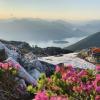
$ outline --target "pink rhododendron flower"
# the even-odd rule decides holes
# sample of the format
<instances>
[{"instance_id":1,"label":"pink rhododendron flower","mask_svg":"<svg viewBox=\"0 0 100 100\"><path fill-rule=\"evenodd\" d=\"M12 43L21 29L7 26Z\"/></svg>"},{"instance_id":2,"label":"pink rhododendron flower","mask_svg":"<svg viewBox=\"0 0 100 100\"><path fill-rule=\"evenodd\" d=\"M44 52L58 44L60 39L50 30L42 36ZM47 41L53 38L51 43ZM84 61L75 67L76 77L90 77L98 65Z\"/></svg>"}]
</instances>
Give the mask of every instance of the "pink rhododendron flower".
<instances>
[{"instance_id":1,"label":"pink rhododendron flower","mask_svg":"<svg viewBox=\"0 0 100 100\"><path fill-rule=\"evenodd\" d=\"M96 90L97 86L98 88L97 84L100 84L100 74L98 74L97 73L96 78L94 82L94 86Z\"/></svg>"},{"instance_id":2,"label":"pink rhododendron flower","mask_svg":"<svg viewBox=\"0 0 100 100\"><path fill-rule=\"evenodd\" d=\"M67 97L59 96L53 96L49 99L52 100L68 100L68 98Z\"/></svg>"},{"instance_id":3,"label":"pink rhododendron flower","mask_svg":"<svg viewBox=\"0 0 100 100\"><path fill-rule=\"evenodd\" d=\"M48 96L46 95L45 91L41 92L38 92L36 96L35 95L35 100L49 100Z\"/></svg>"},{"instance_id":4,"label":"pink rhododendron flower","mask_svg":"<svg viewBox=\"0 0 100 100\"><path fill-rule=\"evenodd\" d=\"M76 75L79 77L83 77L81 76L87 75L87 72L84 70L83 70Z\"/></svg>"},{"instance_id":5,"label":"pink rhododendron flower","mask_svg":"<svg viewBox=\"0 0 100 100\"><path fill-rule=\"evenodd\" d=\"M57 100L57 97L55 96L53 96L49 99L52 100Z\"/></svg>"},{"instance_id":6,"label":"pink rhododendron flower","mask_svg":"<svg viewBox=\"0 0 100 100\"><path fill-rule=\"evenodd\" d=\"M77 92L81 93L82 91L82 87L78 86L74 86L73 89L76 93Z\"/></svg>"},{"instance_id":7,"label":"pink rhododendron flower","mask_svg":"<svg viewBox=\"0 0 100 100\"><path fill-rule=\"evenodd\" d=\"M69 64L66 66L70 69L73 69L73 66L70 64Z\"/></svg>"},{"instance_id":8,"label":"pink rhododendron flower","mask_svg":"<svg viewBox=\"0 0 100 100\"><path fill-rule=\"evenodd\" d=\"M100 71L100 66L96 66L96 71Z\"/></svg>"},{"instance_id":9,"label":"pink rhododendron flower","mask_svg":"<svg viewBox=\"0 0 100 100\"><path fill-rule=\"evenodd\" d=\"M98 87L96 87L96 92L100 93L100 86Z\"/></svg>"},{"instance_id":10,"label":"pink rhododendron flower","mask_svg":"<svg viewBox=\"0 0 100 100\"><path fill-rule=\"evenodd\" d=\"M48 82L52 82L52 79L50 78L48 78Z\"/></svg>"},{"instance_id":11,"label":"pink rhododendron flower","mask_svg":"<svg viewBox=\"0 0 100 100\"><path fill-rule=\"evenodd\" d=\"M8 63L4 63L3 65L2 63L2 68L5 70L9 69L9 67Z\"/></svg>"},{"instance_id":12,"label":"pink rhododendron flower","mask_svg":"<svg viewBox=\"0 0 100 100\"><path fill-rule=\"evenodd\" d=\"M15 66L15 70L16 68L18 70L20 67L19 63L18 65L17 63Z\"/></svg>"},{"instance_id":13,"label":"pink rhododendron flower","mask_svg":"<svg viewBox=\"0 0 100 100\"><path fill-rule=\"evenodd\" d=\"M73 73L74 72L68 71L67 73L67 77L70 77Z\"/></svg>"},{"instance_id":14,"label":"pink rhododendron flower","mask_svg":"<svg viewBox=\"0 0 100 100\"><path fill-rule=\"evenodd\" d=\"M2 66L3 63L0 62L0 66Z\"/></svg>"},{"instance_id":15,"label":"pink rhododendron flower","mask_svg":"<svg viewBox=\"0 0 100 100\"><path fill-rule=\"evenodd\" d=\"M65 80L67 79L67 73L63 73L62 75L62 79Z\"/></svg>"},{"instance_id":16,"label":"pink rhododendron flower","mask_svg":"<svg viewBox=\"0 0 100 100\"><path fill-rule=\"evenodd\" d=\"M80 80L76 77L72 77L71 81L72 79L72 82L79 82Z\"/></svg>"},{"instance_id":17,"label":"pink rhododendron flower","mask_svg":"<svg viewBox=\"0 0 100 100\"><path fill-rule=\"evenodd\" d=\"M87 85L86 89L88 92L92 90L93 86L94 85Z\"/></svg>"},{"instance_id":18,"label":"pink rhododendron flower","mask_svg":"<svg viewBox=\"0 0 100 100\"><path fill-rule=\"evenodd\" d=\"M86 84L81 83L80 85L83 90L86 91L87 89L87 88Z\"/></svg>"},{"instance_id":19,"label":"pink rhododendron flower","mask_svg":"<svg viewBox=\"0 0 100 100\"><path fill-rule=\"evenodd\" d=\"M95 98L95 100L100 100L100 95L97 95Z\"/></svg>"},{"instance_id":20,"label":"pink rhododendron flower","mask_svg":"<svg viewBox=\"0 0 100 100\"><path fill-rule=\"evenodd\" d=\"M8 64L11 68L12 66L12 62L8 62Z\"/></svg>"},{"instance_id":21,"label":"pink rhododendron flower","mask_svg":"<svg viewBox=\"0 0 100 100\"><path fill-rule=\"evenodd\" d=\"M83 96L87 98L87 95L90 99L92 94L94 100L96 94L96 90L98 92L100 92L100 89L98 81L99 83L100 79L100 74L97 74L96 76L96 80L95 77L95 73L91 73L94 75L89 74L87 69L78 69L80 70L72 68L72 66L65 67L65 66L62 67L56 66L55 72L59 72L60 73L58 74L53 74L54 78L56 78L56 81L52 81L52 77L48 78L45 78L48 80L48 84L46 84L43 86L45 89L46 90L42 92L38 92L36 96L35 95L35 100L67 100L69 99L67 98L73 95L74 95L76 99L77 98L78 98L77 94L79 94L79 99L83 98ZM49 92L50 90L51 95L47 96L46 93L47 92ZM61 78L55 76L58 75L61 74L59 75L63 77ZM98 87L97 84L97 82L98 83ZM66 94L63 94L64 92ZM54 95L56 96L51 96ZM64 96L69 96L67 97ZM96 99L99 100L100 100L100 99ZM62 92L63 90L63 93Z\"/></svg>"},{"instance_id":22,"label":"pink rhododendron flower","mask_svg":"<svg viewBox=\"0 0 100 100\"><path fill-rule=\"evenodd\" d=\"M60 68L57 64L55 71L56 70L55 72L60 72Z\"/></svg>"},{"instance_id":23,"label":"pink rhododendron flower","mask_svg":"<svg viewBox=\"0 0 100 100\"><path fill-rule=\"evenodd\" d=\"M100 74L96 74L96 79L99 79L100 81Z\"/></svg>"}]
</instances>

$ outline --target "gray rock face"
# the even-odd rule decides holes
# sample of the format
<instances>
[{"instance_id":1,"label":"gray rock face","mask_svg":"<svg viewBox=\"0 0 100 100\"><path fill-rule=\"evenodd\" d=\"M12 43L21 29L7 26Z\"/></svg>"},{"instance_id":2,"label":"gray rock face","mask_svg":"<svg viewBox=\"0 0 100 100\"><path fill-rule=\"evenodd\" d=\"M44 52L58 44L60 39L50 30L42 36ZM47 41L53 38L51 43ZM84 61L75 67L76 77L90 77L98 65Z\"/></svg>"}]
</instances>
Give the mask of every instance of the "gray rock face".
<instances>
[{"instance_id":1,"label":"gray rock face","mask_svg":"<svg viewBox=\"0 0 100 100\"><path fill-rule=\"evenodd\" d=\"M38 59L36 55L35 55L31 52L30 52L26 54L21 58L22 64L23 64L25 69L29 72L35 69L36 69L40 72L41 72L45 71L43 70L43 66Z\"/></svg>"},{"instance_id":2,"label":"gray rock face","mask_svg":"<svg viewBox=\"0 0 100 100\"><path fill-rule=\"evenodd\" d=\"M35 69L34 70L30 70L29 74L36 80L38 80L39 76L40 78L40 74L41 74L39 70Z\"/></svg>"},{"instance_id":3,"label":"gray rock face","mask_svg":"<svg viewBox=\"0 0 100 100\"><path fill-rule=\"evenodd\" d=\"M37 56L32 53L33 52L30 52L24 55L25 60L29 61L30 63L34 61L35 60L37 60Z\"/></svg>"},{"instance_id":4,"label":"gray rock face","mask_svg":"<svg viewBox=\"0 0 100 100\"><path fill-rule=\"evenodd\" d=\"M36 56L37 55L35 55L31 52L30 52L26 54L21 58L21 62L24 67L31 76L36 80L39 78L41 73L44 72L44 68L43 70L44 67L40 62Z\"/></svg>"},{"instance_id":5,"label":"gray rock face","mask_svg":"<svg viewBox=\"0 0 100 100\"><path fill-rule=\"evenodd\" d=\"M41 73L46 73L47 76L51 76L50 75L54 70L54 66L44 62L39 61L36 55L35 55L30 51L27 53L23 52L25 53L21 52L24 50L20 51L19 47L9 43L8 45L6 41L6 44L2 44L4 43L0 42L0 51L3 56L5 57L1 58L1 59L6 61L4 62L12 62L13 66L16 66L16 64L19 65L20 69L19 70L19 77L21 78L26 82L30 84L36 85L37 83L38 78L39 78ZM27 49L29 48L25 48L25 50ZM4 53L1 52L2 50ZM24 49L23 47L22 49Z\"/></svg>"},{"instance_id":6,"label":"gray rock face","mask_svg":"<svg viewBox=\"0 0 100 100\"><path fill-rule=\"evenodd\" d=\"M37 80L39 77L41 72L42 72L41 68L42 70L42 64L38 61L36 56L31 52L27 54L26 54L22 57L18 54L16 51L8 49L5 45L0 42L0 50L3 55L4 55L5 59L2 58L2 60L5 60L5 62L12 62L13 67L14 66L18 65L19 67L18 72L18 76L24 80L25 81L31 84L36 85L37 84ZM22 66L18 61L19 58L21 60L21 57L22 59ZM5 51L3 54L2 51Z\"/></svg>"},{"instance_id":7,"label":"gray rock face","mask_svg":"<svg viewBox=\"0 0 100 100\"><path fill-rule=\"evenodd\" d=\"M8 49L4 44L0 42L0 50L4 49L5 51L5 56L6 54L8 58L11 57L16 60L17 60L18 57L19 59L19 55L16 51Z\"/></svg>"}]
</instances>

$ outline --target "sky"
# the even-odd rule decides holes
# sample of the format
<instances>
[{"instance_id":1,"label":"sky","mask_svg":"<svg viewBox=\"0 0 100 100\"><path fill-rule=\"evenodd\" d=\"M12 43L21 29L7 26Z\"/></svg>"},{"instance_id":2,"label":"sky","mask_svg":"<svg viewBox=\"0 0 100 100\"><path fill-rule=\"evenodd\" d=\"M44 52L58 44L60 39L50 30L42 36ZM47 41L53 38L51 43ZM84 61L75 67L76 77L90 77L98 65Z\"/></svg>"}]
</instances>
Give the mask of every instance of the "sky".
<instances>
[{"instance_id":1,"label":"sky","mask_svg":"<svg viewBox=\"0 0 100 100\"><path fill-rule=\"evenodd\" d=\"M100 0L0 0L0 19L18 18L34 18L51 19L57 19L74 20L85 20L100 19Z\"/></svg>"}]
</instances>

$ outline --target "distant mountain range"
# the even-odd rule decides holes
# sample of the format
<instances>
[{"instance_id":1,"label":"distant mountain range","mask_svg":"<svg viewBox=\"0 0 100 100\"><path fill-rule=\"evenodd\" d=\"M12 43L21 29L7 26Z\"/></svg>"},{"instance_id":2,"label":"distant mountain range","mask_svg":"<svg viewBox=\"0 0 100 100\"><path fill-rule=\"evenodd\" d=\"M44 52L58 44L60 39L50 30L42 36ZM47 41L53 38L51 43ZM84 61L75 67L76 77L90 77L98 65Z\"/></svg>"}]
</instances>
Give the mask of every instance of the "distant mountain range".
<instances>
[{"instance_id":1,"label":"distant mountain range","mask_svg":"<svg viewBox=\"0 0 100 100\"><path fill-rule=\"evenodd\" d=\"M53 21L49 20L37 19L26 18L28 19L19 19L14 18L10 19L0 20L0 38L3 39L8 40L21 41L25 41L32 44L41 43L41 41L46 43L50 41L65 41L67 37L68 38L74 38L74 37L78 39L79 38L90 35L93 33L100 32L100 20L91 21L82 23L83 22L81 22L77 24L72 22L68 22L63 20L51 20ZM70 42L69 40L68 42Z\"/></svg>"},{"instance_id":2,"label":"distant mountain range","mask_svg":"<svg viewBox=\"0 0 100 100\"><path fill-rule=\"evenodd\" d=\"M0 37L7 40L11 40L28 41L26 42L31 41L41 41L58 40L62 40L66 38L75 37L81 37L85 35L88 35L83 31L82 31L72 24L62 20L48 21L49 20L35 19L10 19L8 20L0 20Z\"/></svg>"},{"instance_id":3,"label":"distant mountain range","mask_svg":"<svg viewBox=\"0 0 100 100\"><path fill-rule=\"evenodd\" d=\"M88 48L93 47L100 47L100 32L98 32L96 33L91 35L84 39L83 39L76 43L70 46L66 47L67 50L70 50L75 51Z\"/></svg>"},{"instance_id":4,"label":"distant mountain range","mask_svg":"<svg viewBox=\"0 0 100 100\"><path fill-rule=\"evenodd\" d=\"M78 26L78 27L81 31L85 31L85 32L90 34L98 32L100 32L100 20L92 20L94 21L89 21L85 23L82 25Z\"/></svg>"}]
</instances>

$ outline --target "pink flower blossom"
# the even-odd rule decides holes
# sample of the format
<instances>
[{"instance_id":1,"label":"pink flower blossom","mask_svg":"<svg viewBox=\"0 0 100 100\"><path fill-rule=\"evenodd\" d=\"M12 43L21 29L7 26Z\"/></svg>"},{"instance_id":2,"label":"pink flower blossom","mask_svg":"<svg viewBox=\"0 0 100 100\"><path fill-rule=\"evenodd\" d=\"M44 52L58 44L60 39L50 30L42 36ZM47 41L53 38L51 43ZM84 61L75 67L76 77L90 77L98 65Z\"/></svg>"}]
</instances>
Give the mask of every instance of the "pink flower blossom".
<instances>
[{"instance_id":1,"label":"pink flower blossom","mask_svg":"<svg viewBox=\"0 0 100 100\"><path fill-rule=\"evenodd\" d=\"M17 63L15 66L15 70L16 68L18 70L20 67L19 63L18 65Z\"/></svg>"},{"instance_id":2,"label":"pink flower blossom","mask_svg":"<svg viewBox=\"0 0 100 100\"><path fill-rule=\"evenodd\" d=\"M100 100L100 95L97 95L95 99L96 100Z\"/></svg>"},{"instance_id":3,"label":"pink flower blossom","mask_svg":"<svg viewBox=\"0 0 100 100\"><path fill-rule=\"evenodd\" d=\"M58 73L56 72L60 72L60 68L57 64L55 71L56 70L55 72Z\"/></svg>"},{"instance_id":4,"label":"pink flower blossom","mask_svg":"<svg viewBox=\"0 0 100 100\"><path fill-rule=\"evenodd\" d=\"M98 87L96 87L96 92L100 93L100 86Z\"/></svg>"},{"instance_id":5,"label":"pink flower blossom","mask_svg":"<svg viewBox=\"0 0 100 100\"><path fill-rule=\"evenodd\" d=\"M12 62L8 62L8 64L11 68L12 66Z\"/></svg>"},{"instance_id":6,"label":"pink flower blossom","mask_svg":"<svg viewBox=\"0 0 100 100\"><path fill-rule=\"evenodd\" d=\"M83 75L87 75L87 72L85 70L81 70L83 71L79 72L77 76L80 77L85 76Z\"/></svg>"},{"instance_id":7,"label":"pink flower blossom","mask_svg":"<svg viewBox=\"0 0 100 100\"><path fill-rule=\"evenodd\" d=\"M70 77L73 73L74 72L68 71L67 73L67 77Z\"/></svg>"},{"instance_id":8,"label":"pink flower blossom","mask_svg":"<svg viewBox=\"0 0 100 100\"><path fill-rule=\"evenodd\" d=\"M93 87L93 85L87 85L87 89L86 87L87 91L91 91Z\"/></svg>"},{"instance_id":9,"label":"pink flower blossom","mask_svg":"<svg viewBox=\"0 0 100 100\"><path fill-rule=\"evenodd\" d=\"M72 77L72 82L76 82L77 83L80 81L79 78L75 77Z\"/></svg>"},{"instance_id":10,"label":"pink flower blossom","mask_svg":"<svg viewBox=\"0 0 100 100\"><path fill-rule=\"evenodd\" d=\"M4 63L3 65L2 63L2 67L4 70L8 70L9 68L9 67L8 63Z\"/></svg>"},{"instance_id":11,"label":"pink flower blossom","mask_svg":"<svg viewBox=\"0 0 100 100\"><path fill-rule=\"evenodd\" d=\"M81 93L82 91L82 87L78 86L74 86L73 89L76 93L77 92Z\"/></svg>"},{"instance_id":12,"label":"pink flower blossom","mask_svg":"<svg viewBox=\"0 0 100 100\"><path fill-rule=\"evenodd\" d=\"M62 74L62 79L65 80L67 79L67 74L65 73Z\"/></svg>"},{"instance_id":13,"label":"pink flower blossom","mask_svg":"<svg viewBox=\"0 0 100 100\"><path fill-rule=\"evenodd\" d=\"M35 95L35 100L49 100L48 96L46 95L45 91L41 92L38 92L36 96Z\"/></svg>"},{"instance_id":14,"label":"pink flower blossom","mask_svg":"<svg viewBox=\"0 0 100 100\"><path fill-rule=\"evenodd\" d=\"M68 98L63 96L53 96L49 99L52 100L68 100Z\"/></svg>"},{"instance_id":15,"label":"pink flower blossom","mask_svg":"<svg viewBox=\"0 0 100 100\"><path fill-rule=\"evenodd\" d=\"M52 100L57 100L57 96L53 96L49 99Z\"/></svg>"},{"instance_id":16,"label":"pink flower blossom","mask_svg":"<svg viewBox=\"0 0 100 100\"><path fill-rule=\"evenodd\" d=\"M52 82L52 79L50 78L48 78L48 82Z\"/></svg>"},{"instance_id":17,"label":"pink flower blossom","mask_svg":"<svg viewBox=\"0 0 100 100\"><path fill-rule=\"evenodd\" d=\"M95 90L98 86L96 85L100 84L100 74L98 74L97 73L96 78L94 82L94 84Z\"/></svg>"},{"instance_id":18,"label":"pink flower blossom","mask_svg":"<svg viewBox=\"0 0 100 100\"><path fill-rule=\"evenodd\" d=\"M66 66L70 69L73 69L73 66L70 64L69 64Z\"/></svg>"},{"instance_id":19,"label":"pink flower blossom","mask_svg":"<svg viewBox=\"0 0 100 100\"><path fill-rule=\"evenodd\" d=\"M96 66L96 71L100 71L100 66Z\"/></svg>"},{"instance_id":20,"label":"pink flower blossom","mask_svg":"<svg viewBox=\"0 0 100 100\"><path fill-rule=\"evenodd\" d=\"M100 74L96 74L96 79L99 79L100 81Z\"/></svg>"}]
</instances>

